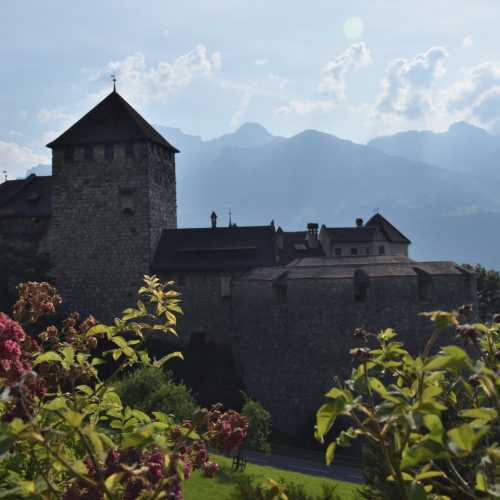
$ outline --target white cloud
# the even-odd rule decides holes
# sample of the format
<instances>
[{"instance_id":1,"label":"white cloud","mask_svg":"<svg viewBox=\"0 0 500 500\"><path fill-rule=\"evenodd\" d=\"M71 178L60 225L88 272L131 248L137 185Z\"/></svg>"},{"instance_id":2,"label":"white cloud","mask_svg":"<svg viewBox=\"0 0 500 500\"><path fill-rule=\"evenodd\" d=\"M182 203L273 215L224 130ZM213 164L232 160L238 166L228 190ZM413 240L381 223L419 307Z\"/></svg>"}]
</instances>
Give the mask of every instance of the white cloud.
<instances>
[{"instance_id":1,"label":"white cloud","mask_svg":"<svg viewBox=\"0 0 500 500\"><path fill-rule=\"evenodd\" d=\"M164 100L178 90L189 86L193 80L199 77L212 77L221 66L222 60L220 52L215 52L210 55L205 45L199 45L187 53L178 57L171 62L167 61L160 61L156 64L148 64L144 55L140 52L130 55L123 60L108 63L93 79L98 80L109 80L109 75L113 73L117 78L117 87L123 91L132 102L142 103L152 100Z\"/></svg>"},{"instance_id":2,"label":"white cloud","mask_svg":"<svg viewBox=\"0 0 500 500\"><path fill-rule=\"evenodd\" d=\"M269 62L269 60L265 58L260 58L262 59L256 59L254 62L255 65L258 66L263 66L268 64Z\"/></svg>"},{"instance_id":3,"label":"white cloud","mask_svg":"<svg viewBox=\"0 0 500 500\"><path fill-rule=\"evenodd\" d=\"M42 123L57 121L64 121L68 120L69 116L66 112L56 109L51 110L47 109L41 109L36 116L38 120Z\"/></svg>"},{"instance_id":4,"label":"white cloud","mask_svg":"<svg viewBox=\"0 0 500 500\"><path fill-rule=\"evenodd\" d=\"M41 163L49 163L49 158L47 156L35 154L30 148L20 145L16 143L0 141L0 173L6 170L9 180L26 175L26 170Z\"/></svg>"},{"instance_id":5,"label":"white cloud","mask_svg":"<svg viewBox=\"0 0 500 500\"><path fill-rule=\"evenodd\" d=\"M325 113L335 108L335 102L328 100L291 100L288 104L280 107L276 111L277 114L287 114L294 113L303 116L315 112Z\"/></svg>"},{"instance_id":6,"label":"white cloud","mask_svg":"<svg viewBox=\"0 0 500 500\"><path fill-rule=\"evenodd\" d=\"M169 31L168 29L164 29L162 33L164 37L168 37L169 35Z\"/></svg>"},{"instance_id":7,"label":"white cloud","mask_svg":"<svg viewBox=\"0 0 500 500\"><path fill-rule=\"evenodd\" d=\"M382 82L383 89L375 104L375 114L382 115L389 115L411 119L416 119L420 118L433 109L432 95L435 82L445 74L445 64L449 55L444 47L433 47L425 52L417 55L412 59L395 59L387 67L385 76Z\"/></svg>"},{"instance_id":8,"label":"white cloud","mask_svg":"<svg viewBox=\"0 0 500 500\"><path fill-rule=\"evenodd\" d=\"M497 130L500 125L500 64L490 62L486 62L473 67L466 70L463 78L455 83L443 92L444 99L447 111L456 117L476 122L493 130Z\"/></svg>"},{"instance_id":9,"label":"white cloud","mask_svg":"<svg viewBox=\"0 0 500 500\"><path fill-rule=\"evenodd\" d=\"M318 86L319 92L326 94L337 100L345 99L346 87L346 83L345 79L347 74L350 70L356 69L371 63L371 55L369 50L366 46L364 42L357 42L351 46L336 58L332 61L328 62L321 70L320 82Z\"/></svg>"},{"instance_id":10,"label":"white cloud","mask_svg":"<svg viewBox=\"0 0 500 500\"><path fill-rule=\"evenodd\" d=\"M10 130L9 133L10 136L19 137L23 137L24 135L24 134L18 131L14 130Z\"/></svg>"},{"instance_id":11,"label":"white cloud","mask_svg":"<svg viewBox=\"0 0 500 500\"><path fill-rule=\"evenodd\" d=\"M473 40L471 36L469 35L465 37L464 38L462 44L464 48L468 48L472 46L473 44Z\"/></svg>"}]
</instances>

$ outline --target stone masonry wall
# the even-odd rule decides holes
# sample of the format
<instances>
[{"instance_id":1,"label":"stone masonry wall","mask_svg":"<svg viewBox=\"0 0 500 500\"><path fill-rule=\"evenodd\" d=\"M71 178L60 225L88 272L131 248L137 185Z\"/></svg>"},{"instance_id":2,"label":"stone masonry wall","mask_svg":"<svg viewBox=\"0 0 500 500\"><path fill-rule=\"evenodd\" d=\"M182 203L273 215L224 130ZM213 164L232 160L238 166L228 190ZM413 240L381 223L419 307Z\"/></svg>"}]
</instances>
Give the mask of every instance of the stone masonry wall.
<instances>
[{"instance_id":1,"label":"stone masonry wall","mask_svg":"<svg viewBox=\"0 0 500 500\"><path fill-rule=\"evenodd\" d=\"M172 156L147 143L135 143L132 157L127 157L125 144L114 144L114 158L108 161L104 156L104 145L93 146L93 159L85 159L83 148L75 148L73 162L64 161L64 150L54 149L53 154L53 192L51 229L49 235L50 254L55 265L54 278L68 307L86 313L91 313L103 320L109 320L120 313L123 308L135 303L137 290L141 283L143 275L148 273L155 245L163 228L176 227L175 164Z\"/></svg>"},{"instance_id":2,"label":"stone masonry wall","mask_svg":"<svg viewBox=\"0 0 500 500\"><path fill-rule=\"evenodd\" d=\"M236 283L234 291L235 329L239 338L237 347L238 357L243 369L243 377L250 395L260 401L274 416L274 424L282 431L296 433L310 423L313 415L321 404L323 395L332 384L335 375L348 376L352 367L348 350L360 344L351 335L356 327L363 326L373 333L390 326L397 331L400 339L414 352L421 350L432 330L432 324L418 313L437 309L450 310L462 304L471 302L474 284L467 284L462 276L434 277L432 300L419 302L417 296L417 280L410 278L372 278L366 303L353 301L353 281L345 279L287 280L287 304L273 305L271 283L262 281Z\"/></svg>"}]
</instances>

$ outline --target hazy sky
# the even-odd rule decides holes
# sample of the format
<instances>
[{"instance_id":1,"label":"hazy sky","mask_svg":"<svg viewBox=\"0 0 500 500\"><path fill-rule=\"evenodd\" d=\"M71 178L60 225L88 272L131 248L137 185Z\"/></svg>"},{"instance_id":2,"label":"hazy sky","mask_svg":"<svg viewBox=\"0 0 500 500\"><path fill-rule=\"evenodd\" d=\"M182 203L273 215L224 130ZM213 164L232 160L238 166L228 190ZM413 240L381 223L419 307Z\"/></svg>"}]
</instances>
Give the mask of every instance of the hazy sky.
<instances>
[{"instance_id":1,"label":"hazy sky","mask_svg":"<svg viewBox=\"0 0 500 500\"><path fill-rule=\"evenodd\" d=\"M500 0L368 0L364 1L278 0L84 0L0 0L1 37L0 110L0 170L7 169L11 178L36 163L47 161L49 151L43 147L111 90L110 73L116 73L118 91L152 123L172 126L208 138L233 130L246 121L257 121L274 133L288 136L311 127L362 143L376 135L407 129L445 130L453 121L466 120L500 133Z\"/></svg>"}]
</instances>

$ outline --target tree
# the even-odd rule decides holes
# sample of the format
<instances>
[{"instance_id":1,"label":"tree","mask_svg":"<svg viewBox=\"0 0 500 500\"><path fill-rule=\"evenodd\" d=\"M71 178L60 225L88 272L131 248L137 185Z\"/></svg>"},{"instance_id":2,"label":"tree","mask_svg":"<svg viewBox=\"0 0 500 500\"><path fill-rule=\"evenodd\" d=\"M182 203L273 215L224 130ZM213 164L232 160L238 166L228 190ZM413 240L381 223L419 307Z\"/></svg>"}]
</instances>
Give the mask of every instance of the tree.
<instances>
[{"instance_id":1,"label":"tree","mask_svg":"<svg viewBox=\"0 0 500 500\"><path fill-rule=\"evenodd\" d=\"M477 277L477 291L479 312L479 316L482 321L490 320L494 314L500 313L500 272L491 269L489 270L479 264L472 266L465 263L464 267L469 270L475 272Z\"/></svg>"}]
</instances>

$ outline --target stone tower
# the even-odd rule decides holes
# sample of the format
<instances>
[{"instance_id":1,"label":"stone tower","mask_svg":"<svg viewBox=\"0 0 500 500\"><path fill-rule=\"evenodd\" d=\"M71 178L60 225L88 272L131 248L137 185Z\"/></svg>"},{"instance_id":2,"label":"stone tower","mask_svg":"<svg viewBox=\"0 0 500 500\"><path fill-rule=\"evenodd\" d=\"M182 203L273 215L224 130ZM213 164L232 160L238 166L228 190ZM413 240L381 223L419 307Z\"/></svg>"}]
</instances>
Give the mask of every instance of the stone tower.
<instances>
[{"instance_id":1,"label":"stone tower","mask_svg":"<svg viewBox=\"0 0 500 500\"><path fill-rule=\"evenodd\" d=\"M99 319L108 320L118 315L122 309L135 303L136 293L144 274L149 273L150 264L162 230L176 228L176 187L175 154L179 152L143 119L117 92L114 91L47 147L52 148L52 218L49 236L50 253L54 266L54 278L66 304L71 308L96 315Z\"/></svg>"}]
</instances>

